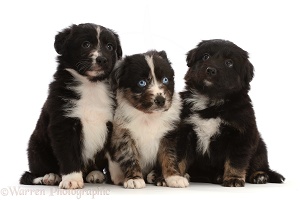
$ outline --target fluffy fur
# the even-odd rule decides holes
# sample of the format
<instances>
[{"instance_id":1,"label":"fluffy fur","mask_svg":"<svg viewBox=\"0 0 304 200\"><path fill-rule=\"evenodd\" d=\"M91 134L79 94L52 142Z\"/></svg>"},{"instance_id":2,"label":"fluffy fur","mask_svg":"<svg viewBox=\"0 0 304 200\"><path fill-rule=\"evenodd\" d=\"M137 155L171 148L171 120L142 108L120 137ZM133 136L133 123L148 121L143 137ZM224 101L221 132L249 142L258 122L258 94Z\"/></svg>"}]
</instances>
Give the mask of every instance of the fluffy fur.
<instances>
[{"instance_id":1,"label":"fluffy fur","mask_svg":"<svg viewBox=\"0 0 304 200\"><path fill-rule=\"evenodd\" d=\"M145 179L149 172L153 169L157 171L156 175L149 179L150 183L160 182L173 187L186 187L188 184L188 180L181 176L176 165L174 142L171 137L176 134L176 130L180 121L181 103L179 97L174 91L174 72L172 68L165 52L150 51L146 53L127 56L119 63L117 68L113 71L113 84L116 90L117 96L117 108L115 112L113 133L111 137L108 158L109 156L109 169L112 181L116 184L123 184L125 188L141 188L145 187Z\"/></svg>"},{"instance_id":2,"label":"fluffy fur","mask_svg":"<svg viewBox=\"0 0 304 200\"><path fill-rule=\"evenodd\" d=\"M118 35L111 30L101 26L93 24L80 24L71 26L56 34L54 46L58 54L58 65L57 70L54 75L54 79L49 86L49 93L46 101L43 107L35 129L29 140L28 150L29 172L25 172L20 179L20 184L43 184L50 185L59 184L59 187L69 189L82 188L84 183L83 178L92 183L102 182L104 177L100 170L105 166L104 155L104 148L108 135L112 129L112 123L114 112L114 98L109 86L108 78L117 60L121 58L122 52Z\"/></svg>"},{"instance_id":3,"label":"fluffy fur","mask_svg":"<svg viewBox=\"0 0 304 200\"><path fill-rule=\"evenodd\" d=\"M179 162L183 169L188 170L192 181L203 181L221 184L224 186L233 187L245 186L245 182L260 184L268 182L277 183L281 183L285 180L283 176L273 171L269 167L266 146L259 133L256 123L253 107L248 92L250 88L250 83L254 74L254 70L253 66L248 59L248 53L236 45L229 41L221 40L207 40L199 43L196 48L189 51L187 55L187 64L189 68L185 76L186 90L180 93L183 102L181 138L179 139L178 146L179 154L180 158Z\"/></svg>"}]
</instances>

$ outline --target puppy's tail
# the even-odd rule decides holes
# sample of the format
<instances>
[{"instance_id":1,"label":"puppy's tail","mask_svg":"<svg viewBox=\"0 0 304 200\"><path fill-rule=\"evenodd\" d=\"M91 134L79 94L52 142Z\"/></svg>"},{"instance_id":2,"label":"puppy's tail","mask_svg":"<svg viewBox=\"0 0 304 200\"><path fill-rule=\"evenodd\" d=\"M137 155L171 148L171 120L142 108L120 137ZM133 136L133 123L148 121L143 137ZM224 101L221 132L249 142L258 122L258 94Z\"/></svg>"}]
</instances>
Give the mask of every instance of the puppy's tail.
<instances>
[{"instance_id":1,"label":"puppy's tail","mask_svg":"<svg viewBox=\"0 0 304 200\"><path fill-rule=\"evenodd\" d=\"M33 174L29 172L26 171L21 177L19 181L21 183L19 184L28 185L35 185L40 183L36 182L38 183L33 183L37 181L34 181L37 177Z\"/></svg>"},{"instance_id":2,"label":"puppy's tail","mask_svg":"<svg viewBox=\"0 0 304 200\"><path fill-rule=\"evenodd\" d=\"M269 178L268 182L271 183L283 183L285 181L285 177L278 173L274 171L269 169L267 172L267 173L269 177Z\"/></svg>"}]
</instances>

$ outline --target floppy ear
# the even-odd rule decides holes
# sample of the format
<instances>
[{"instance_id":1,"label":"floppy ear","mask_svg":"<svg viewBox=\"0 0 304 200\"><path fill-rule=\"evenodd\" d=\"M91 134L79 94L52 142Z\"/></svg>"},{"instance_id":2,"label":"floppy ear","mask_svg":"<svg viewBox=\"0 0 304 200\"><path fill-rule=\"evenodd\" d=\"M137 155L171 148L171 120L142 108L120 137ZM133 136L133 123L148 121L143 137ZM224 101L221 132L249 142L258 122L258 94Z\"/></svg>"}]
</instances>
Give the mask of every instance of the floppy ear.
<instances>
[{"instance_id":1,"label":"floppy ear","mask_svg":"<svg viewBox=\"0 0 304 200\"><path fill-rule=\"evenodd\" d=\"M122 60L117 61L115 66L112 72L111 73L110 80L110 84L113 91L116 91L119 85L119 81L122 75L124 63L124 59Z\"/></svg>"},{"instance_id":2,"label":"floppy ear","mask_svg":"<svg viewBox=\"0 0 304 200\"><path fill-rule=\"evenodd\" d=\"M245 81L246 83L250 83L254 76L254 68L250 61L249 62L249 59L245 65L246 70L245 73Z\"/></svg>"},{"instance_id":3,"label":"floppy ear","mask_svg":"<svg viewBox=\"0 0 304 200\"><path fill-rule=\"evenodd\" d=\"M63 48L67 39L69 36L73 27L77 25L75 25L74 24L68 28L65 29L57 34L55 37L54 47L56 51L58 54L62 54L63 52Z\"/></svg>"},{"instance_id":4,"label":"floppy ear","mask_svg":"<svg viewBox=\"0 0 304 200\"><path fill-rule=\"evenodd\" d=\"M187 55L186 62L187 62L187 66L189 67L193 65L195 61L195 53L197 48L191 50L185 55Z\"/></svg>"},{"instance_id":5,"label":"floppy ear","mask_svg":"<svg viewBox=\"0 0 304 200\"><path fill-rule=\"evenodd\" d=\"M119 61L122 57L122 52L123 54L122 50L119 37L117 33L114 32L116 31L114 31L110 29L109 29L113 34L115 38L117 46L116 52L117 56L117 58Z\"/></svg>"}]
</instances>

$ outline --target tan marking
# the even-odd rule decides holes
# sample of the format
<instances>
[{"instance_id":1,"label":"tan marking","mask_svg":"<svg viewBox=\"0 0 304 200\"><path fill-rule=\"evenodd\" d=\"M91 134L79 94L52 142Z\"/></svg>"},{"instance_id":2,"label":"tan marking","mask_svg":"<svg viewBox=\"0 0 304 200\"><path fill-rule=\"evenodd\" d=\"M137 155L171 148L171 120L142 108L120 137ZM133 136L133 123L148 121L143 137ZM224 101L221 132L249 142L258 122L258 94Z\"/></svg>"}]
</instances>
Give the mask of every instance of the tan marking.
<instances>
[{"instance_id":1,"label":"tan marking","mask_svg":"<svg viewBox=\"0 0 304 200\"><path fill-rule=\"evenodd\" d=\"M168 153L170 152L170 148L174 148L175 144L171 141L165 138L161 140L161 141L158 154L159 161L161 165L162 169L163 177L166 179L168 177L177 175L180 176L180 173L178 167L176 155Z\"/></svg>"},{"instance_id":2,"label":"tan marking","mask_svg":"<svg viewBox=\"0 0 304 200\"><path fill-rule=\"evenodd\" d=\"M246 169L240 169L232 167L230 163L230 160L228 160L225 162L224 169L224 173L223 177L224 181L228 181L234 179L239 179L243 181L245 181L246 173Z\"/></svg>"}]
</instances>

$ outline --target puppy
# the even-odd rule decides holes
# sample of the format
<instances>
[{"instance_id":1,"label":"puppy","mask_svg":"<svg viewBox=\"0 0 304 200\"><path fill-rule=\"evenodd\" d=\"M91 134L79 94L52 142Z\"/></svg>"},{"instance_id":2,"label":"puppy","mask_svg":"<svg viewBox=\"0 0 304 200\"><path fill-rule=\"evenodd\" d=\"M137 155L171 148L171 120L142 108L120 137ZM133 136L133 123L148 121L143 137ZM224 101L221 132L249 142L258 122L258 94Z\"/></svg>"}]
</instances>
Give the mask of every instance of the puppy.
<instances>
[{"instance_id":1,"label":"puppy","mask_svg":"<svg viewBox=\"0 0 304 200\"><path fill-rule=\"evenodd\" d=\"M82 188L84 184L83 176L87 182L95 183L104 181L104 174L100 171L105 163L102 162L104 158L104 148L108 135L112 129L112 123L114 112L114 98L109 86L108 78L117 60L121 58L122 51L118 35L111 30L101 26L93 24L80 24L71 26L56 34L54 46L57 53L59 54L57 70L54 75L54 79L49 86L49 93L46 101L43 107L35 129L29 140L28 151L28 159L30 172L25 172L20 179L20 184L39 184L52 185L60 183L58 188L71 189ZM96 165L101 162L100 168Z\"/></svg>"},{"instance_id":2,"label":"puppy","mask_svg":"<svg viewBox=\"0 0 304 200\"><path fill-rule=\"evenodd\" d=\"M176 164L174 140L170 139L176 134L176 130L180 121L181 102L178 95L174 91L174 72L172 68L165 52L150 51L146 53L127 56L121 61L113 72L113 85L116 90L117 98L117 107L115 113L113 125L113 132L110 141L109 153L106 155L109 159L109 170L113 183L117 185L122 183L125 188L141 188L145 187L145 180L149 172L154 169L161 173L166 185L173 187L185 187L189 184L187 178L181 177ZM152 175L156 176L153 171L148 182L153 183Z\"/></svg>"},{"instance_id":3,"label":"puppy","mask_svg":"<svg viewBox=\"0 0 304 200\"><path fill-rule=\"evenodd\" d=\"M250 89L250 83L254 74L254 70L253 66L248 59L248 53L236 45L229 41L221 40L207 40L199 43L196 48L189 51L187 55L187 64L189 68L185 76L185 91L180 93L183 103L181 137L178 144L180 162L189 167L188 172L193 181L203 181L221 184L228 187L241 187L245 185L245 181L251 183L262 184L267 182L278 183L282 183L285 178L281 175L273 171L269 168L266 146L259 133L256 123L253 107L248 92Z\"/></svg>"}]
</instances>

